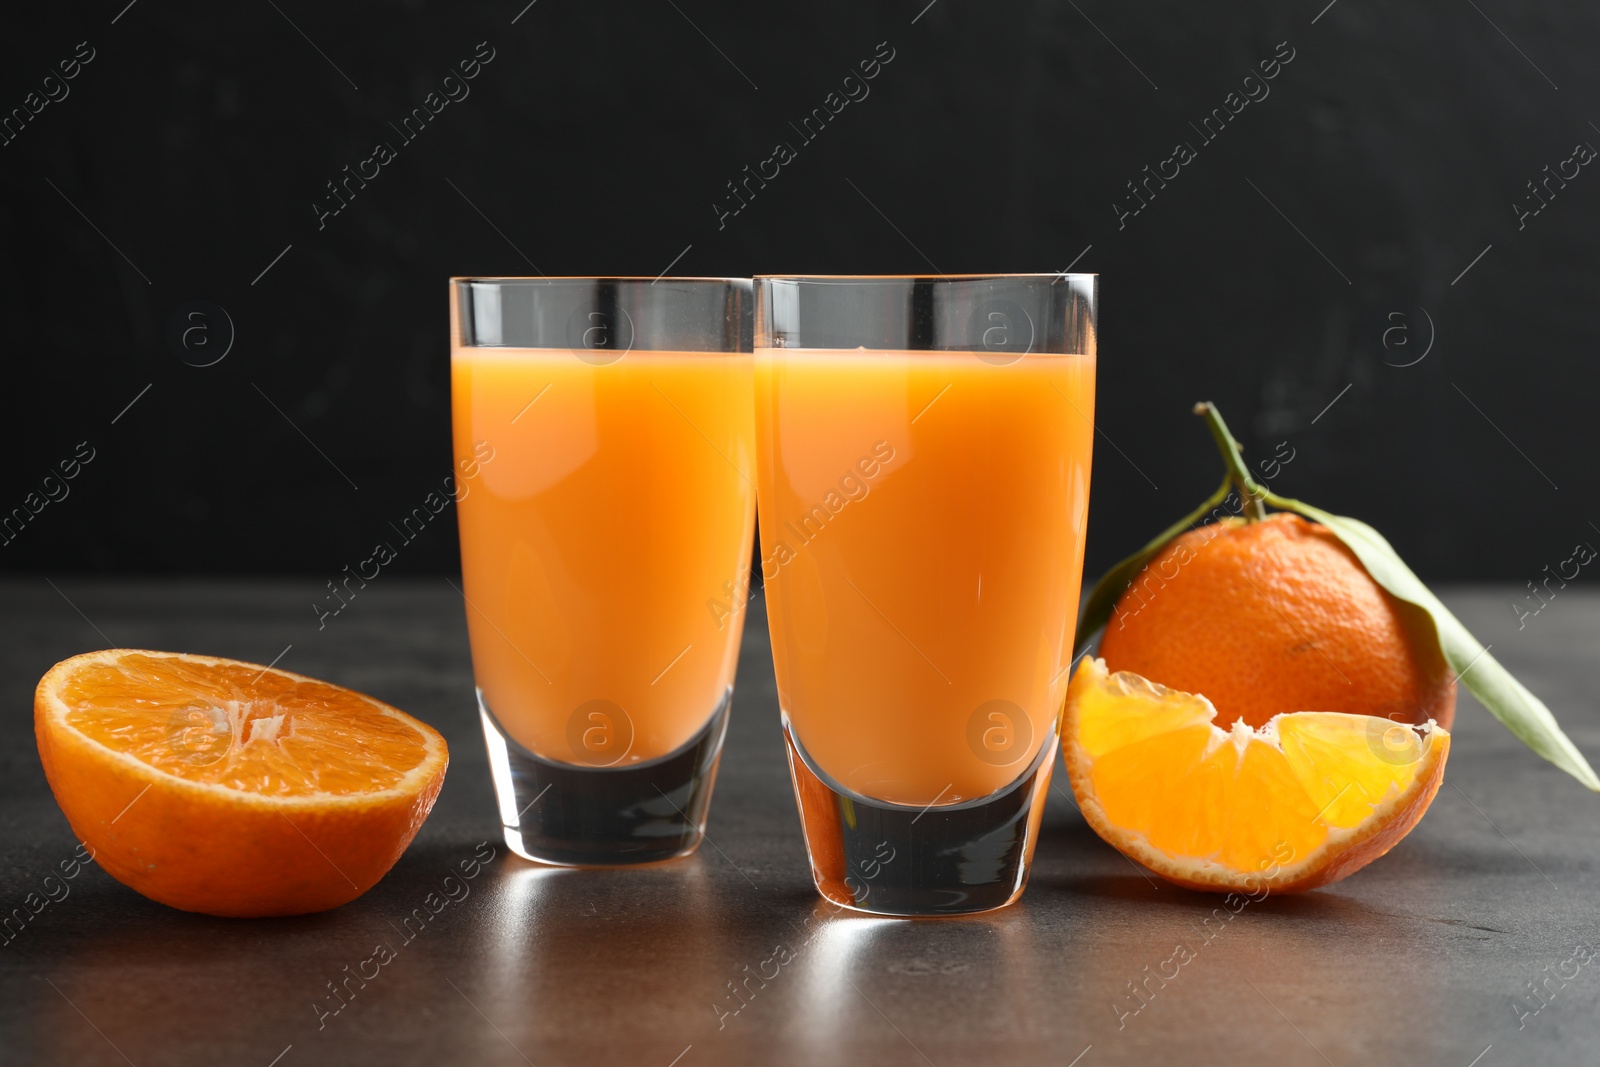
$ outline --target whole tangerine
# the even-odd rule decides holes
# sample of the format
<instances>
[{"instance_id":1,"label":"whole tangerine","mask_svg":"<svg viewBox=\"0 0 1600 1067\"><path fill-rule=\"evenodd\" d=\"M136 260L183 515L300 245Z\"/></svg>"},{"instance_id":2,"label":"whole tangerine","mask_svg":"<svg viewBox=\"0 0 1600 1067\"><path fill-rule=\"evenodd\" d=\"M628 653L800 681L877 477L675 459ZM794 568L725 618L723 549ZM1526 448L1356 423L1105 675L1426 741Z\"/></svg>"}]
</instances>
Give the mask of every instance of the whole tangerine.
<instances>
[{"instance_id":1,"label":"whole tangerine","mask_svg":"<svg viewBox=\"0 0 1600 1067\"><path fill-rule=\"evenodd\" d=\"M1453 722L1456 686L1428 613L1384 591L1332 531L1292 513L1278 512L1259 520L1229 518L1180 534L1143 568L1117 602L1102 639L1100 653L1110 671L1131 671L1170 688L1206 696L1219 711L1219 721L1261 727L1276 713L1329 711L1371 715L1419 725L1432 719L1447 730Z\"/></svg>"}]
</instances>

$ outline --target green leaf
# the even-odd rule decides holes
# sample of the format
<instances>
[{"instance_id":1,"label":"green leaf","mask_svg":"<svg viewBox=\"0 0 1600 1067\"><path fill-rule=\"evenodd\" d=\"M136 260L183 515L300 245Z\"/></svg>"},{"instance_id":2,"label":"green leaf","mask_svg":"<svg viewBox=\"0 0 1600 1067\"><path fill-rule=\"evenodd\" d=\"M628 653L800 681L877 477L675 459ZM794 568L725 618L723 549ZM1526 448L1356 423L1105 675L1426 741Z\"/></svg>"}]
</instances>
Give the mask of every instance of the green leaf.
<instances>
[{"instance_id":1,"label":"green leaf","mask_svg":"<svg viewBox=\"0 0 1600 1067\"><path fill-rule=\"evenodd\" d=\"M1096 633L1108 623L1115 605L1136 576L1167 544L1180 535L1192 529L1221 503L1233 489L1232 479L1225 479L1219 489L1196 509L1160 534L1137 552L1117 564L1097 581L1083 607L1077 631L1078 646L1074 657L1082 654Z\"/></svg>"},{"instance_id":2,"label":"green leaf","mask_svg":"<svg viewBox=\"0 0 1600 1067\"><path fill-rule=\"evenodd\" d=\"M1372 527L1356 519L1333 514L1299 501L1263 491L1262 496L1272 507L1295 512L1330 529L1354 553L1373 578L1393 596L1422 608L1434 621L1445 658L1460 680L1502 724L1536 753L1573 776L1591 790L1600 792L1600 780L1579 750L1563 732L1546 704L1515 679L1487 650L1404 563L1386 539Z\"/></svg>"}]
</instances>

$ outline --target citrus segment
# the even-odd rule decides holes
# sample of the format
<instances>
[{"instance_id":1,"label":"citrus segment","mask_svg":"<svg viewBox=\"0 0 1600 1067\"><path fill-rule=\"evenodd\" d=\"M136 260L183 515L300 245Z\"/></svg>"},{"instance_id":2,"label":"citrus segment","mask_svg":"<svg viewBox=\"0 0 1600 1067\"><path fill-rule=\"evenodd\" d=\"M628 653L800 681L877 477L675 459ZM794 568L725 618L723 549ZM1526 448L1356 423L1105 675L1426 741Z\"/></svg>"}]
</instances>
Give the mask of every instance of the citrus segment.
<instances>
[{"instance_id":1,"label":"citrus segment","mask_svg":"<svg viewBox=\"0 0 1600 1067\"><path fill-rule=\"evenodd\" d=\"M449 759L443 737L422 722L358 692L272 668L210 657L132 650L106 650L58 663L40 682L35 695L35 731L47 779L72 828L107 872L148 897L184 910L234 916L297 914L331 908L355 898L384 876L416 834L438 794Z\"/></svg>"},{"instance_id":2,"label":"citrus segment","mask_svg":"<svg viewBox=\"0 0 1600 1067\"><path fill-rule=\"evenodd\" d=\"M1415 824L1440 785L1449 746L1449 733L1432 722L1419 728L1365 715L1329 712L1299 712L1276 715L1258 729L1237 721L1226 731L1214 723L1218 713L1204 697L1166 688L1128 672L1109 673L1103 660L1085 659L1074 674L1066 701L1063 746L1072 786L1084 815L1101 836L1128 855L1175 882L1198 889L1299 891L1336 881L1383 854Z\"/></svg>"},{"instance_id":3,"label":"citrus segment","mask_svg":"<svg viewBox=\"0 0 1600 1067\"><path fill-rule=\"evenodd\" d=\"M1348 828L1359 825L1391 789L1402 793L1411 785L1424 754L1424 738L1410 726L1373 717L1331 713L1305 712L1280 717L1276 727L1284 757L1330 827ZM1364 751L1374 758L1352 761L1350 753Z\"/></svg>"},{"instance_id":4,"label":"citrus segment","mask_svg":"<svg viewBox=\"0 0 1600 1067\"><path fill-rule=\"evenodd\" d=\"M57 695L66 708L65 723L87 738L175 777L268 796L351 796L394 788L427 757L415 724L382 705L338 686L231 661L189 662L180 657L131 652L112 659L83 663L64 680Z\"/></svg>"}]
</instances>

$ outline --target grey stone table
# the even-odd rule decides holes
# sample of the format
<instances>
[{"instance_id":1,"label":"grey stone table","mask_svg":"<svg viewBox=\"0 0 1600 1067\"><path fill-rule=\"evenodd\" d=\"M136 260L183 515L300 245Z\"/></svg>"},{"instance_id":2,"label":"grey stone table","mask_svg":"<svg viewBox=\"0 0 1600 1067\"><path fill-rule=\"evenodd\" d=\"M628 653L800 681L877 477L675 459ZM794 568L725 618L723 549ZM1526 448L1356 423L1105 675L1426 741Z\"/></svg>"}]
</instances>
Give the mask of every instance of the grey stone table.
<instances>
[{"instance_id":1,"label":"grey stone table","mask_svg":"<svg viewBox=\"0 0 1600 1067\"><path fill-rule=\"evenodd\" d=\"M1600 1063L1600 962L1573 961L1576 945L1600 951L1600 800L1527 752L1464 693L1446 783L1428 816L1397 850L1345 883L1296 898L1267 898L1202 931L1219 900L1154 881L1096 838L1061 791L1051 798L1030 886L1018 905L983 917L922 922L830 917L812 891L784 761L761 605L746 633L732 723L704 848L688 860L615 873L543 869L505 854L475 716L461 602L444 580L375 582L320 632L311 606L321 581L127 583L16 577L0 583L0 902L9 913L74 854L75 843L46 786L31 734L31 693L38 676L61 657L105 645L198 651L281 665L373 693L436 725L451 743L452 767L433 817L390 875L362 899L327 914L280 920L221 920L167 910L87 866L0 945L0 1063L77 1065L594 1064L1051 1064L1495 1065ZM1569 589L1519 630L1510 588L1455 589L1446 598L1497 655L1556 709L1580 747L1600 757L1600 598ZM407 943L396 926L485 842L497 855ZM382 943L397 953L335 1016L327 989ZM1128 992L1183 944L1195 955L1142 1004ZM782 945L793 959L769 964Z\"/></svg>"}]
</instances>

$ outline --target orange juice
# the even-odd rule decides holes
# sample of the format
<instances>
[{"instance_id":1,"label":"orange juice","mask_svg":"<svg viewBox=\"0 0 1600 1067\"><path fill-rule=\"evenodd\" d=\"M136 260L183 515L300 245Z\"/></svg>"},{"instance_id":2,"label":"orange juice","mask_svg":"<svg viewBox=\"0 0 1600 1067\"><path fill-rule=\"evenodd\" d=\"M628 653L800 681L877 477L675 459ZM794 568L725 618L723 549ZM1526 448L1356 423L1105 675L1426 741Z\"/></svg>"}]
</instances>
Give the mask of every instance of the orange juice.
<instances>
[{"instance_id":1,"label":"orange juice","mask_svg":"<svg viewBox=\"0 0 1600 1067\"><path fill-rule=\"evenodd\" d=\"M755 372L762 558L780 701L790 731L817 767L840 787L872 799L907 805L953 804L986 796L1018 779L1054 733L1068 682L1089 491L1095 357L1033 353L1002 367L968 352L757 349Z\"/></svg>"},{"instance_id":2,"label":"orange juice","mask_svg":"<svg viewBox=\"0 0 1600 1067\"><path fill-rule=\"evenodd\" d=\"M489 709L510 737L535 754L559 763L597 764L574 744L615 741L596 730L620 730L626 746L599 762L620 767L672 753L703 728L733 683L742 617L726 608L745 588L754 519L752 357L747 354L635 351L608 365L594 365L563 349L455 348L452 359L454 438L457 457L469 456L480 440L494 449L458 504L464 584L475 675ZM602 718L583 710L592 706L609 709Z\"/></svg>"}]
</instances>

